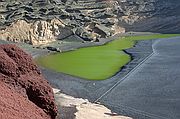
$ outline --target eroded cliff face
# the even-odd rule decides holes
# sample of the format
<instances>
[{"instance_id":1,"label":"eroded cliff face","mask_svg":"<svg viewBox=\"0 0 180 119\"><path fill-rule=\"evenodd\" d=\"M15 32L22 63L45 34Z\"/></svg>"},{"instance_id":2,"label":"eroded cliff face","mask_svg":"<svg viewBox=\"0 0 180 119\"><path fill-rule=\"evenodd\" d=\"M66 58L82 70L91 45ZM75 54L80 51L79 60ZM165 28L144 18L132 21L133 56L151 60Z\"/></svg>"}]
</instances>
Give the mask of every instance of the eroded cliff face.
<instances>
[{"instance_id":1,"label":"eroded cliff face","mask_svg":"<svg viewBox=\"0 0 180 119\"><path fill-rule=\"evenodd\" d=\"M32 23L29 23L24 20L18 20L10 25L11 26L7 27L5 28L7 29L0 31L0 39L5 40L17 42L23 42L35 45L44 44L48 44L46 43L52 42L58 39L63 39L61 38L67 37L73 34L72 33L68 28L67 29L61 20L55 19L53 19L49 21L38 20ZM65 32L67 33L62 33Z\"/></svg>"},{"instance_id":2,"label":"eroded cliff face","mask_svg":"<svg viewBox=\"0 0 180 119\"><path fill-rule=\"evenodd\" d=\"M115 1L105 1L87 0L89 1L79 0L76 1L72 0L33 0L29 1L17 0L9 0L5 1L0 1L0 26L1 30L0 34L2 39L7 40L18 42L19 41L25 42L33 44L42 44L50 42L57 40L62 39L71 35L74 34L78 36L84 40L96 41L100 38L104 38L115 35L119 33L124 33L125 29L118 25L118 20L117 15L113 14ZM52 19L56 19L56 23L52 22Z\"/></svg>"},{"instance_id":3,"label":"eroded cliff face","mask_svg":"<svg viewBox=\"0 0 180 119\"><path fill-rule=\"evenodd\" d=\"M69 36L69 35L74 34L78 36L84 40L93 41L98 41L99 38L104 38L128 31L146 31L150 32L173 33L179 33L180 31L179 23L180 13L178 12L180 8L180 2L177 0L172 1L168 0L32 0L28 1L24 0L0 0L0 25L1 33L3 37L0 39L15 41L20 41L27 42L33 44L41 44L50 42L62 39ZM16 31L11 29L17 29L16 24L20 22L24 25L30 30L24 30L21 24L18 29L22 33L22 37L18 35L21 34ZM55 19L60 21L62 25L54 25L50 20ZM5 32L11 32L9 33L3 33Z\"/></svg>"},{"instance_id":4,"label":"eroded cliff face","mask_svg":"<svg viewBox=\"0 0 180 119\"><path fill-rule=\"evenodd\" d=\"M37 66L33 63L32 58L24 52L19 48L14 45L0 45L0 91L1 89L0 98L0 118L3 119L55 119L55 118L57 114L57 109L54 101L54 97L53 92L51 87L48 83L43 77Z\"/></svg>"}]
</instances>

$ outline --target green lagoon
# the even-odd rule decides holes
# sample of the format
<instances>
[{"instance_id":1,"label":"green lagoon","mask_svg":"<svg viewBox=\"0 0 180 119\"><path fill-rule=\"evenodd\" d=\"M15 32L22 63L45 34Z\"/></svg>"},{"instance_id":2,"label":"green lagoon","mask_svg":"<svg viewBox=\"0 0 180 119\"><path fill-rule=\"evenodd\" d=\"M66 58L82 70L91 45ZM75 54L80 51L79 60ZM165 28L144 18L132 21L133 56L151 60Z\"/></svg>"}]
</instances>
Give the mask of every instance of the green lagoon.
<instances>
[{"instance_id":1,"label":"green lagoon","mask_svg":"<svg viewBox=\"0 0 180 119\"><path fill-rule=\"evenodd\" d=\"M121 67L125 65L131 60L131 56L130 56L123 51L124 50L133 47L137 40L146 40L163 38L167 38L171 37L180 36L180 34L154 34L156 35L135 36L129 36L122 38L120 38L101 46L96 46L84 48L81 48L74 51L53 54L41 57L40 56L37 60L38 64L46 68L59 72L79 77L84 79L91 80L104 80L112 76L118 72L119 70L120 72Z\"/></svg>"}]
</instances>

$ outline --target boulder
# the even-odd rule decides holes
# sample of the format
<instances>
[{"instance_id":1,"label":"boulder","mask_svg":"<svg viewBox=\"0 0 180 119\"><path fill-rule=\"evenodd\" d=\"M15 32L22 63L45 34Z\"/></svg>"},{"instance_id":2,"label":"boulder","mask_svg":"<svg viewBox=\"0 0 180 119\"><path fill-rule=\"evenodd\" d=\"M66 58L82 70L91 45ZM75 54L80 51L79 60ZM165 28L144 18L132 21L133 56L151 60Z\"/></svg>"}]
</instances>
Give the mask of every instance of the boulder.
<instances>
[{"instance_id":1,"label":"boulder","mask_svg":"<svg viewBox=\"0 0 180 119\"><path fill-rule=\"evenodd\" d=\"M52 89L48 82L44 79L40 71L35 63L33 62L31 57L19 48L14 45L0 45L0 88L1 92L0 97L0 118L5 119L55 119L57 114L57 108L54 101L54 97Z\"/></svg>"},{"instance_id":2,"label":"boulder","mask_svg":"<svg viewBox=\"0 0 180 119\"><path fill-rule=\"evenodd\" d=\"M111 28L111 35L113 36L117 34L125 33L126 32L125 28L122 27L115 24L115 26L114 24Z\"/></svg>"},{"instance_id":3,"label":"boulder","mask_svg":"<svg viewBox=\"0 0 180 119\"><path fill-rule=\"evenodd\" d=\"M79 28L75 29L75 34L81 38L87 41L90 40L94 39L90 36L92 36L91 32L90 32L84 28L82 27L77 27Z\"/></svg>"}]
</instances>

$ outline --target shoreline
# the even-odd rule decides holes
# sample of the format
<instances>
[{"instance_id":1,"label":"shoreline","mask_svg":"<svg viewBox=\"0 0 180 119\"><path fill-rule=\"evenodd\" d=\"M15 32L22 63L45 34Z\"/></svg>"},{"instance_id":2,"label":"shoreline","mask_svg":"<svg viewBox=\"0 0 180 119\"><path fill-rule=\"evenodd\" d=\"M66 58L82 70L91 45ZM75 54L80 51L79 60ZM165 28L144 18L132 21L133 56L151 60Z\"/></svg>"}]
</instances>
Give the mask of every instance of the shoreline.
<instances>
[{"instance_id":1,"label":"shoreline","mask_svg":"<svg viewBox=\"0 0 180 119\"><path fill-rule=\"evenodd\" d=\"M93 48L102 48L97 46L103 46L108 45L114 42L115 41L119 42L120 45L122 40L123 43L124 39L123 39L125 35L120 35L118 36L111 37L111 39L102 40L100 40L104 42L96 42L91 44L91 43L86 44L86 43L81 46L77 47L79 48L74 48L73 46L72 44L71 49L66 50L67 51L62 51L62 53L73 52L75 52L79 50L79 51L88 49L88 47ZM125 48L123 49L118 49L118 51L120 51L128 57L128 60L124 62L126 63L120 64L120 66L123 66L130 62L133 58L132 59L132 54L127 52L126 52ZM89 75L89 78L88 76L84 76L84 78L83 77L83 76L81 77L81 75L77 75L73 73L72 74L68 72L63 72L63 70L61 66L62 72L63 73L67 75L74 76L80 78L81 78L88 80L91 80L90 76L91 77L95 76L93 74ZM101 79L98 80L104 80L110 78L120 71L121 69L122 71L122 67L118 67L118 64L117 67L116 71L114 71L105 77ZM43 59L45 57L41 57L41 58L36 60L39 64L39 65L41 64L40 61L44 62ZM49 67L50 65L51 67L51 63L53 66L58 66L55 64L61 63L59 62L55 63L56 62L51 61L53 62L49 62L48 64L50 63ZM57 55L61 55L62 54L57 52L54 52L50 53L50 58L52 54L53 56L57 54ZM74 65L70 63L72 62L68 60L73 59L73 57L70 57L70 59L67 59L71 65L71 66L73 66ZM129 46L126 48L133 47L136 42L134 42L132 46ZM86 68L86 67L82 67L78 70L80 70L79 74L81 71L81 69ZM99 72L100 74L97 74L97 76L101 74L101 72L102 72L102 76L104 71ZM41 67L46 68L47 68L45 64L45 66L41 65ZM48 69L53 71L53 68L52 67ZM87 66L88 64L88 62L92 62L91 61L91 60L89 61L87 62ZM71 67L70 71L71 70L74 68L72 67ZM94 74L96 74L96 69L95 70ZM59 61L61 61L62 64L62 62L61 59L60 58ZM126 35L129 36L133 36L131 35ZM106 52L106 49L102 50L104 51L105 50ZM78 64L78 62L74 63L77 64ZM74 49L73 51L72 49L73 47ZM140 37L142 35L141 33ZM145 36L144 33L143 36ZM79 66L81 66L80 63ZM65 69L67 68L65 67L64 67ZM54 69L55 73L56 71ZM133 35L135 35L134 33ZM88 52L87 54L89 54ZM88 55L87 57L89 57ZM65 60L64 62L66 62ZM105 62L104 64L106 64ZM88 66L87 69L88 68L89 68ZM97 71L98 73L98 69ZM128 42L128 39L127 40ZM120 46L121 48L121 45ZM97 56L98 58L98 55ZM91 68L91 65L90 67Z\"/></svg>"},{"instance_id":2,"label":"shoreline","mask_svg":"<svg viewBox=\"0 0 180 119\"><path fill-rule=\"evenodd\" d=\"M102 95L114 85L123 77L128 73L150 54L152 53L152 45L154 41L155 40L147 40L145 41L138 41L133 48L131 48L124 51L128 52L132 56L132 60L126 65L117 73L112 77L106 80L100 81L92 81L84 80L80 78L72 76L57 72L49 70L45 68L41 68L41 70L44 76L50 83L54 88L57 88L61 90L61 93L69 95L76 98L88 99L92 104L94 102ZM113 112L119 114L117 115L122 115L127 116L125 115L127 114L123 113L123 109L119 110L120 109L117 110L114 106L110 107L108 104L97 102L103 105L108 108Z\"/></svg>"},{"instance_id":3,"label":"shoreline","mask_svg":"<svg viewBox=\"0 0 180 119\"><path fill-rule=\"evenodd\" d=\"M80 78L49 70L45 68L41 67L42 74L44 75L45 79L47 79L50 83L53 88L57 88L61 90L62 93L72 96L76 98L80 98L87 99L91 102L93 102L107 90L113 85L122 77L126 74L142 60L149 54L144 52L140 53L134 53L134 51L138 51L138 47L141 47L145 45L146 49L152 45L152 40L147 40L149 41L138 41L135 45L135 47L125 50L125 52L129 54L131 56L132 60L113 76L110 78L106 80L100 81L92 81L84 80ZM64 51L69 51L73 49L71 48L76 48L77 51L77 49L86 47L102 45L112 41L120 37L118 36L117 36L110 39L107 39L102 42L98 43L81 43L81 45L79 45L79 43L77 48L77 44L73 45L72 44L74 43L66 44L67 45L71 45L71 47L66 46L64 47ZM52 53L54 52L50 52L46 49L35 49L31 46L26 44L20 44L22 43L18 44L18 45L32 55L34 59L36 56L49 55L47 54ZM109 109L115 112L115 111L117 111L110 107ZM151 48L148 48L148 51L150 55ZM139 51L143 51L145 50L140 49L139 50ZM117 114L121 114L119 113L117 112ZM106 106L107 105L103 104L104 105Z\"/></svg>"},{"instance_id":4,"label":"shoreline","mask_svg":"<svg viewBox=\"0 0 180 119\"><path fill-rule=\"evenodd\" d=\"M95 81L89 80L85 80L79 77L74 76L67 74L62 73L51 70L44 67L39 66L47 80L51 83L51 85L55 88L61 89L64 93L75 97L81 97L85 99L90 99L90 101L96 100L86 95L85 97L77 93L79 91L75 90L75 94L74 92L73 94L71 90L67 90L64 86L63 87L60 83L66 82L69 78L71 81L71 83L73 82L79 83L83 85L87 85L90 84L96 87L96 83L104 84L114 82L112 81L116 82L117 76L119 80L121 78L125 75L132 69L142 60L152 52L152 48L148 48L148 54L141 52L143 53L137 53L133 52L139 49L138 48L140 45L140 47L147 44L146 49L152 45L152 40L149 40L145 41L138 41L133 47L129 49L123 50L126 54L130 55L131 59L129 63L128 63L124 66L116 73L111 77L105 80ZM75 41L71 43L71 42L61 44L59 44L63 46L64 45L62 52L68 52L72 50L72 49L77 50L81 48L92 47L96 46L103 45L124 36L130 36L135 35L133 36L142 35L151 35L155 33L138 33L140 32L136 33L137 32L133 33L119 34L115 36L109 38L101 39L100 42L88 42L86 43L78 42L78 46ZM53 53L57 53L57 52L46 50L48 49L42 49L34 48L34 46L22 43L18 43L17 45L21 47L23 49L28 53L32 55L35 60L36 57L48 55ZM71 86L69 87L73 87L73 84L70 84ZM144 48L143 50L139 50L140 51L145 51ZM57 76L61 78L55 78Z\"/></svg>"},{"instance_id":5,"label":"shoreline","mask_svg":"<svg viewBox=\"0 0 180 119\"><path fill-rule=\"evenodd\" d=\"M28 53L31 54L34 59L37 57L41 56L50 55L48 54L59 53L56 51L51 51L45 48L45 47L50 46L50 47L59 48L61 51L61 53L66 52L72 51L73 50L77 50L81 48L84 48L98 46L104 45L108 43L121 37L130 36L147 35L158 34L160 33L143 32L126 32L128 33L119 34L115 34L117 35L106 38L101 38L100 37L99 42L90 42L86 41L84 42L80 41L80 39L76 41L66 41L66 39L56 41L45 45L35 46L29 44L23 43L16 43L8 41L0 40L0 44L15 44L24 50ZM72 39L78 37L76 36L71 36L67 38L68 39Z\"/></svg>"},{"instance_id":6,"label":"shoreline","mask_svg":"<svg viewBox=\"0 0 180 119\"><path fill-rule=\"evenodd\" d=\"M113 82L113 84L117 81L117 77L119 79L123 77L125 75L131 70L140 62L144 59L150 54L152 53L152 48L151 48L153 40L149 40L145 41L138 41L135 45L135 47L126 50L124 51L131 55L132 59L132 60L115 74L112 77L105 80L97 81L85 80L81 78L58 72L42 67L41 68L42 71L47 80L56 88L60 88L64 93L75 97L79 97L87 99L90 99L90 101L94 101L96 99L92 99L92 97L87 95L85 96L80 96L82 92L80 91L79 93L79 89L75 89L73 85L74 85L75 82L75 86L80 84L82 86L83 90L86 90L84 86L91 85L90 88L91 91L91 86L94 87L98 88L99 86L96 87L96 85L102 85L107 84ZM75 91L73 94L73 90L69 89L65 89L68 87L71 87L76 90ZM62 86L65 82L67 86ZM83 91L84 93L90 91ZM97 94L96 98L98 96ZM146 49L148 50L143 50ZM108 87L110 87L109 85ZM143 52L140 52L141 51Z\"/></svg>"},{"instance_id":7,"label":"shoreline","mask_svg":"<svg viewBox=\"0 0 180 119\"><path fill-rule=\"evenodd\" d=\"M50 47L59 48L61 51L61 53L66 52L72 51L73 50L77 50L81 48L93 47L98 46L104 45L117 39L121 37L130 36L147 35L159 34L160 33L143 32L126 32L128 33L119 34L115 34L117 35L106 38L101 38L100 37L99 42L91 42L87 41L83 42L79 40L80 41L66 41L66 39L57 41L44 45L37 46L33 46L28 44L22 43L14 43L16 44L23 49L28 53L32 55L33 59L34 58L41 56L48 55L52 53L60 53L56 51L51 51L45 48L45 49L42 47L52 46ZM72 39L77 36L71 36L67 38L70 39ZM8 41L3 41L6 42ZM11 43L13 43L12 41Z\"/></svg>"},{"instance_id":8,"label":"shoreline","mask_svg":"<svg viewBox=\"0 0 180 119\"><path fill-rule=\"evenodd\" d=\"M133 40L131 36L130 35L130 39L128 39L129 37L116 37L114 41L109 40L109 42L106 42L105 45L97 46L94 47L94 46L83 48L78 49L70 52L68 51L67 51L69 55L66 57L66 55L67 54L59 53L53 53L53 54L46 57L45 57L40 57L37 61L42 67L47 68L50 70L57 72L61 72L62 70L62 73L80 78L88 80L105 80L112 77L113 76L121 70L122 70L122 67L131 61L132 61L133 57L132 53L129 53L124 50L135 46L136 43L138 39L143 40L144 37L145 41L149 36L142 35L143 36L134 37L136 41ZM110 48L114 49L123 54L124 54L124 57L121 56L121 54L116 54L117 57L117 61L121 62L120 63L119 65L115 62L116 67L114 66L116 69L110 71L111 68L109 69L108 64L106 67L106 63L109 63L111 67L114 63L109 60L107 60L111 58L111 54L108 58L106 53L108 50L108 46L110 46ZM85 63L86 63L87 67L81 65L81 60L81 59L73 61L74 58L78 58L79 57L75 54L82 52L80 51L84 51L82 53L85 51L87 51L85 55L81 54L82 56L86 57L90 57L87 59L85 57L85 62L84 61L84 59L82 59L82 62ZM96 59L94 62L94 58L101 59L101 60L97 60L97 62L101 62L101 65L110 70L109 71L101 69L101 66L99 71L98 67L97 66L97 70L93 65L100 65L96 63ZM91 48L93 49L93 48L97 49L97 51L102 49L102 51L97 52L97 53L93 50L94 53L93 53L91 57ZM107 57L108 59L106 60L102 60L101 57L100 58L102 52L103 53L102 57ZM84 72L86 68L88 69L92 69L91 71L87 70L87 73L82 73L82 75L81 76L81 72ZM150 38L152 39L157 38L158 35L150 35L150 36L154 36ZM61 55L65 56L65 57L62 57L62 59L58 59ZM68 66L69 64L69 67L65 67L67 66L62 64L67 63ZM59 70L57 64L63 65L61 66L63 67L59 67ZM125 58L127 60L118 60L120 58L121 59L121 58L124 59ZM121 46L124 44L131 44L129 45ZM115 44L119 43L119 47ZM57 62L52 61L54 60L55 58ZM48 59L46 64L46 58ZM73 55L74 51L76 53ZM110 62L113 64L111 66ZM77 68L76 70L73 68ZM95 68L94 70L91 68ZM106 73L105 71L107 71L107 75ZM112 50L110 49L109 49L110 51ZM77 73L77 74L75 73L76 71ZM113 51L112 54L114 53ZM70 72L67 71L69 70ZM106 46L107 44L107 48ZM72 53L72 57L71 55Z\"/></svg>"},{"instance_id":9,"label":"shoreline","mask_svg":"<svg viewBox=\"0 0 180 119\"><path fill-rule=\"evenodd\" d=\"M126 116L122 116L115 113L114 113L106 107L101 104L92 103L90 102L86 99L79 98L75 98L71 96L61 93L61 91L53 88L53 90L57 106L58 106L58 110L60 113L58 115L57 119L83 119L87 118L87 116L91 119L97 119L98 116L98 119L133 119L131 118Z\"/></svg>"}]
</instances>

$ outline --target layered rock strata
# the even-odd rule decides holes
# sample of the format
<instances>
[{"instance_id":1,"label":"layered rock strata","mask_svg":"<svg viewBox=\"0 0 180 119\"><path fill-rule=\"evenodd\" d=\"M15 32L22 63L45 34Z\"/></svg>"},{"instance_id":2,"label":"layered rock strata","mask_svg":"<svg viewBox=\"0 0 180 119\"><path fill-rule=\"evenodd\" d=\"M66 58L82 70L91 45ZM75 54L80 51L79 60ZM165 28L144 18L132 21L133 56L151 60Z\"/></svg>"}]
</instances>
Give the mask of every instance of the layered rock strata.
<instances>
[{"instance_id":1,"label":"layered rock strata","mask_svg":"<svg viewBox=\"0 0 180 119\"><path fill-rule=\"evenodd\" d=\"M63 39L61 38L67 37L73 34L72 33L68 28L67 29L61 20L55 19L51 19L53 20L47 21L39 20L32 23L29 23L23 20L19 20L13 23L8 27L4 30L0 31L0 39L5 40L16 42L23 42L35 45L44 44L46 44L54 41L58 39Z\"/></svg>"},{"instance_id":2,"label":"layered rock strata","mask_svg":"<svg viewBox=\"0 0 180 119\"><path fill-rule=\"evenodd\" d=\"M19 42L20 41L29 43L34 44L43 44L57 40L62 39L74 34L85 40L93 41L97 41L99 38L103 38L125 32L125 29L119 26L117 16L114 12L115 1L101 1L91 0L87 1L81 0L73 1L75 0L33 0L29 1L19 0L9 0L5 1L0 1L0 25L1 31L0 33L1 39ZM52 19L56 19L59 23L55 24Z\"/></svg>"},{"instance_id":3,"label":"layered rock strata","mask_svg":"<svg viewBox=\"0 0 180 119\"><path fill-rule=\"evenodd\" d=\"M32 0L28 1L24 0L0 0L0 27L1 31L0 36L6 32L11 32L5 34L5 36L0 39L15 41L20 41L27 42L33 44L43 44L51 42L56 40L60 40L74 34L80 37L81 39L91 41L98 41L99 38L103 38L115 35L119 33L123 33L126 31L145 31L149 32L172 33L180 33L180 22L179 18L180 18L179 10L180 2L177 0L172 1L168 0L87 0ZM29 31L34 30L34 32L23 33L23 39L18 35L20 34L12 30L13 25L16 30L15 24L17 24L19 19L24 24L28 23L24 26L32 26ZM57 27L50 23L51 19L56 19L60 21L64 25ZM24 29L19 26L18 30ZM46 29L45 31L39 29ZM9 35L10 34L17 34L15 35ZM32 38L28 36L34 36Z\"/></svg>"}]
</instances>

